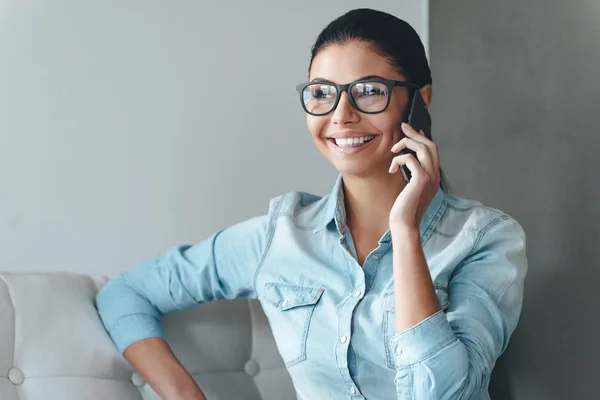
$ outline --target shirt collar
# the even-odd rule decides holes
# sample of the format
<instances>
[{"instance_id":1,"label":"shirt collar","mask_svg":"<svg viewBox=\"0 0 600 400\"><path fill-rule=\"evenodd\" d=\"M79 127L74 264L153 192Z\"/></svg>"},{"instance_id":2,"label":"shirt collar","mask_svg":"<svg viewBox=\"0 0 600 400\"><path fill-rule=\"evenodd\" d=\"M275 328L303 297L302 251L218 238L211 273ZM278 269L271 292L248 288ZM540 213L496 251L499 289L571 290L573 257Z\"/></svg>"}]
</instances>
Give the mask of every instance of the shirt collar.
<instances>
[{"instance_id":1,"label":"shirt collar","mask_svg":"<svg viewBox=\"0 0 600 400\"><path fill-rule=\"evenodd\" d=\"M314 230L313 232L316 233L323 229L334 220L339 233L342 235L346 225L346 216L342 176L340 173L329 195L321 221ZM427 209L420 223L420 231L422 243L430 235L446 208L445 193L439 188ZM390 241L390 233L389 231L381 238L380 242Z\"/></svg>"},{"instance_id":2,"label":"shirt collar","mask_svg":"<svg viewBox=\"0 0 600 400\"><path fill-rule=\"evenodd\" d=\"M335 220L338 231L342 232L346 219L344 196L343 183L341 174L339 174L334 186L330 193L320 222L313 232L316 233L324 228L333 220Z\"/></svg>"}]
</instances>

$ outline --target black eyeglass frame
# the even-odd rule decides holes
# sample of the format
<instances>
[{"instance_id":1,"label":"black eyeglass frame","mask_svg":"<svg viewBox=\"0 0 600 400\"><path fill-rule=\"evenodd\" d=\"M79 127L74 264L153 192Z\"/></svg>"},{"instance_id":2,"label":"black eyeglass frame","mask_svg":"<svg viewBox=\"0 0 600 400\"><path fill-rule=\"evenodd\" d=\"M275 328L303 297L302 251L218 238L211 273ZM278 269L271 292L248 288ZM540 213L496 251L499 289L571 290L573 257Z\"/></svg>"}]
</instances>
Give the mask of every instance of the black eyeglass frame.
<instances>
[{"instance_id":1,"label":"black eyeglass frame","mask_svg":"<svg viewBox=\"0 0 600 400\"><path fill-rule=\"evenodd\" d=\"M315 116L323 116L330 113L336 109L340 101L341 95L344 91L348 94L348 99L353 107L360 112L367 114L377 114L385 111L388 107L391 99L392 89L395 87L404 87L414 90L421 88L416 84L411 82L372 78L370 79L365 79L345 84L337 84L326 81L316 81L297 84L296 89L299 93L302 107L306 113ZM380 111L363 111L358 107L349 91L350 87L362 83L374 83L372 82L384 84L388 91L386 106ZM315 113L309 112L304 103L303 92L307 86L319 84L329 85L335 87L337 91L337 95L332 109L325 113Z\"/></svg>"}]
</instances>

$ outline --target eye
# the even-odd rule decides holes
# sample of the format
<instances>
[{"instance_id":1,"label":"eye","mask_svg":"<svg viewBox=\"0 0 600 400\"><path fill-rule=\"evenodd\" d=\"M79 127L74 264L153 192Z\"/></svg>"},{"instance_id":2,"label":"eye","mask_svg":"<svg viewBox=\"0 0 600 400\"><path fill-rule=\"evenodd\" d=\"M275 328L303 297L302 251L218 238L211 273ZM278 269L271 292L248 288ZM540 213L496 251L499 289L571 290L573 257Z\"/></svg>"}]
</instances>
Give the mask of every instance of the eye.
<instances>
[{"instance_id":1,"label":"eye","mask_svg":"<svg viewBox=\"0 0 600 400\"><path fill-rule=\"evenodd\" d=\"M331 99L335 98L335 92L330 89L326 87L325 88L321 87L316 87L311 90L311 95L313 98L320 99Z\"/></svg>"},{"instance_id":2,"label":"eye","mask_svg":"<svg viewBox=\"0 0 600 400\"><path fill-rule=\"evenodd\" d=\"M357 96L361 97L378 96L386 96L386 93L385 88L367 84L368 85L357 85Z\"/></svg>"}]
</instances>

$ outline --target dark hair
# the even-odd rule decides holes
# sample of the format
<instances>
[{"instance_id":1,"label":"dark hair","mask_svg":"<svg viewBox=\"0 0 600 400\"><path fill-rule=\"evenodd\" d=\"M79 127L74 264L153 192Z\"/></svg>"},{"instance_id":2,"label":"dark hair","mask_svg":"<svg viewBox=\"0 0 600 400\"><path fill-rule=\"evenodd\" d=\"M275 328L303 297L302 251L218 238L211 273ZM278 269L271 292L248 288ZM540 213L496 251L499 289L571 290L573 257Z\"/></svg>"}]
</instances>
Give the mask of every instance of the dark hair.
<instances>
[{"instance_id":1,"label":"dark hair","mask_svg":"<svg viewBox=\"0 0 600 400\"><path fill-rule=\"evenodd\" d=\"M429 66L424 47L417 33L410 24L390 14L380 11L364 8L352 10L348 12L331 22L318 36L311 50L311 56L309 68L309 73L314 59L320 51L331 45L341 45L354 41L358 41L368 44L411 82L416 83L420 88L432 82L431 71ZM440 167L440 188L445 192L450 190L447 180Z\"/></svg>"}]
</instances>

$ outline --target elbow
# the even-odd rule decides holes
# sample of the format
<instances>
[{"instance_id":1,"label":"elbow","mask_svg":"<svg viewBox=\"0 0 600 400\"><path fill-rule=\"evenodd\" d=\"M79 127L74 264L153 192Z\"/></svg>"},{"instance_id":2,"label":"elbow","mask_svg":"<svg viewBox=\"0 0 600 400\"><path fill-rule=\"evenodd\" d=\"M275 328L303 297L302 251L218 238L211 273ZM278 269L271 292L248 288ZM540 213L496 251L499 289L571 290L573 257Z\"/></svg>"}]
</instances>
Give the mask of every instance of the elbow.
<instances>
[{"instance_id":1,"label":"elbow","mask_svg":"<svg viewBox=\"0 0 600 400\"><path fill-rule=\"evenodd\" d=\"M162 315L159 309L147 298L138 292L125 281L121 274L119 274L105 285L96 296L96 308L99 316L106 329L110 331L113 326L122 318L142 314L160 320Z\"/></svg>"},{"instance_id":2,"label":"elbow","mask_svg":"<svg viewBox=\"0 0 600 400\"><path fill-rule=\"evenodd\" d=\"M126 290L122 277L119 274L112 279L100 289L95 298L95 306L98 314L105 328L108 330L120 316L118 311L120 310L119 304L121 304L123 300L123 295Z\"/></svg>"},{"instance_id":3,"label":"elbow","mask_svg":"<svg viewBox=\"0 0 600 400\"><path fill-rule=\"evenodd\" d=\"M459 341L460 351L460 356L456 358L457 362L454 368L455 372L453 378L458 385L447 395L443 397L446 398L465 400L469 399L483 391L487 390L491 371L482 360L482 358L467 349L463 343Z\"/></svg>"},{"instance_id":4,"label":"elbow","mask_svg":"<svg viewBox=\"0 0 600 400\"><path fill-rule=\"evenodd\" d=\"M100 319L106 331L122 354L127 347L137 341L151 337L163 338L163 334L161 326L161 313L150 301L132 288L120 274L101 289L96 297L96 308Z\"/></svg>"}]
</instances>

